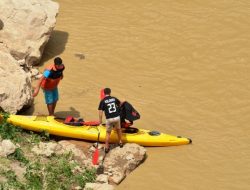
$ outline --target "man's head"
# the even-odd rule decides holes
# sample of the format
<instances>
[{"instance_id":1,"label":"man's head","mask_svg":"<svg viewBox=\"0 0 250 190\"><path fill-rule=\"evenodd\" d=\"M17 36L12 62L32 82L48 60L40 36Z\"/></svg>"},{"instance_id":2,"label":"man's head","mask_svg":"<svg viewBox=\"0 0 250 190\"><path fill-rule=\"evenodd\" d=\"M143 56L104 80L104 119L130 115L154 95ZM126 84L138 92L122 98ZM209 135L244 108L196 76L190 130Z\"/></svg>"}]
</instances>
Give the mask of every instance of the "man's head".
<instances>
[{"instance_id":1,"label":"man's head","mask_svg":"<svg viewBox=\"0 0 250 190\"><path fill-rule=\"evenodd\" d=\"M64 65L62 63L62 59L60 57L56 57L54 60L54 62L56 69L60 69L64 68Z\"/></svg>"},{"instance_id":2,"label":"man's head","mask_svg":"<svg viewBox=\"0 0 250 190\"><path fill-rule=\"evenodd\" d=\"M110 95L111 93L111 89L109 88L105 88L104 91L105 96L106 95Z\"/></svg>"},{"instance_id":3,"label":"man's head","mask_svg":"<svg viewBox=\"0 0 250 190\"><path fill-rule=\"evenodd\" d=\"M56 57L54 60L55 65L61 65L62 63L62 59L60 57Z\"/></svg>"}]
</instances>

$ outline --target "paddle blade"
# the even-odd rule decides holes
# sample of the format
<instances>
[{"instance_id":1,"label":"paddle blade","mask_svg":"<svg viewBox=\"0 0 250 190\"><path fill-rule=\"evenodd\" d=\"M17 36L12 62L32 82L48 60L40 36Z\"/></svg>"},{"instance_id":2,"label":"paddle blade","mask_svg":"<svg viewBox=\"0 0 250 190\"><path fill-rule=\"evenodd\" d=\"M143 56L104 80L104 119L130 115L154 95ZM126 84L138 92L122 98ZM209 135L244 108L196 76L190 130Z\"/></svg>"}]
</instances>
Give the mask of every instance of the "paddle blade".
<instances>
[{"instance_id":1,"label":"paddle blade","mask_svg":"<svg viewBox=\"0 0 250 190\"><path fill-rule=\"evenodd\" d=\"M101 100L105 97L104 90L105 89L101 89L100 94L100 98Z\"/></svg>"},{"instance_id":2,"label":"paddle blade","mask_svg":"<svg viewBox=\"0 0 250 190\"><path fill-rule=\"evenodd\" d=\"M92 161L93 165L97 165L98 163L99 154L99 150L97 148L93 154Z\"/></svg>"}]
</instances>

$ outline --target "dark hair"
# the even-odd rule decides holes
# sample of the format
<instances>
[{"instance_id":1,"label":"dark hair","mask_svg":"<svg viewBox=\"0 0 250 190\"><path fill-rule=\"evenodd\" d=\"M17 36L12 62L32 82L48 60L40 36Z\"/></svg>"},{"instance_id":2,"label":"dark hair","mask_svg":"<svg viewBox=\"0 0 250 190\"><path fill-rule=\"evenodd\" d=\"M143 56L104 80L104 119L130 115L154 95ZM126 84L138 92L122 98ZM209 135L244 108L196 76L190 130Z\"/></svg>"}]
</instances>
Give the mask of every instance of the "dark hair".
<instances>
[{"instance_id":1,"label":"dark hair","mask_svg":"<svg viewBox=\"0 0 250 190\"><path fill-rule=\"evenodd\" d=\"M62 63L62 59L60 57L56 57L54 60L54 63L57 65L61 65Z\"/></svg>"},{"instance_id":2,"label":"dark hair","mask_svg":"<svg viewBox=\"0 0 250 190\"><path fill-rule=\"evenodd\" d=\"M110 95L111 93L111 89L109 88L105 88L104 91L105 96L106 95Z\"/></svg>"}]
</instances>

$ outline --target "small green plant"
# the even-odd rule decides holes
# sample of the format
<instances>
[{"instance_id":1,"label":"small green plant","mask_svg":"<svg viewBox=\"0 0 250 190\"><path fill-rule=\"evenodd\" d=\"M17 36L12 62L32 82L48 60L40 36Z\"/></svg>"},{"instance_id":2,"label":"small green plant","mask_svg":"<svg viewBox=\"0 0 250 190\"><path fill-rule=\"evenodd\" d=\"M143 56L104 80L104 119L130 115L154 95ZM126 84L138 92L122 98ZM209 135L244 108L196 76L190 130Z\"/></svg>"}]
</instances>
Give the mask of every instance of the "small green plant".
<instances>
[{"instance_id":1,"label":"small green plant","mask_svg":"<svg viewBox=\"0 0 250 190\"><path fill-rule=\"evenodd\" d=\"M10 170L6 170L8 171L0 171L0 175L4 176L7 180L7 182L4 182L0 184L0 189L2 190L7 189L5 190L10 189L16 189L25 190L25 186L20 182L17 179L17 177L14 171Z\"/></svg>"},{"instance_id":2,"label":"small green plant","mask_svg":"<svg viewBox=\"0 0 250 190\"><path fill-rule=\"evenodd\" d=\"M54 156L49 160L45 163L38 159L32 162L31 161L26 164L26 172L24 176L26 180L25 183L19 182L14 172L10 170L6 171L0 171L0 176L4 176L8 181L0 183L0 189L6 189L21 190L25 189L38 190L50 190L59 189L66 190L71 189L76 186L80 186L84 188L87 182L94 182L96 177L96 169L89 169L83 168L79 171L80 170L75 170L76 167L80 167L76 161L72 161L72 154L71 153L67 154L58 156Z\"/></svg>"},{"instance_id":3,"label":"small green plant","mask_svg":"<svg viewBox=\"0 0 250 190\"><path fill-rule=\"evenodd\" d=\"M50 135L47 131L43 131L40 133L41 139L41 141L49 141L50 139Z\"/></svg>"},{"instance_id":4,"label":"small green plant","mask_svg":"<svg viewBox=\"0 0 250 190\"><path fill-rule=\"evenodd\" d=\"M71 189L72 185L78 185L84 187L87 182L93 182L95 179L95 175L96 173L94 169L92 170L85 169L84 171L80 172L73 173L74 168L79 164L72 162L72 153L59 156L53 156L46 164L42 164L39 160L35 162L28 164L26 171L25 177L27 180L27 189L35 189L39 190L46 189L63 189L68 190L66 189Z\"/></svg>"},{"instance_id":5,"label":"small green plant","mask_svg":"<svg viewBox=\"0 0 250 190\"><path fill-rule=\"evenodd\" d=\"M25 164L28 164L29 162L25 157L22 150L20 148L16 148L15 152L7 157L10 159L12 159L17 160Z\"/></svg>"},{"instance_id":6,"label":"small green plant","mask_svg":"<svg viewBox=\"0 0 250 190\"><path fill-rule=\"evenodd\" d=\"M30 137L30 139L29 137L31 143L33 143L37 144L41 142L41 141L45 142L43 141L48 141L50 140L50 136L48 132L46 131L42 131L42 132L38 134L39 133L34 133L33 131L29 131Z\"/></svg>"},{"instance_id":7,"label":"small green plant","mask_svg":"<svg viewBox=\"0 0 250 190\"><path fill-rule=\"evenodd\" d=\"M13 125L7 122L8 118L9 118L9 114L7 113L0 113L1 116L2 114L2 120L0 126L0 134L3 140L4 139L9 139L15 142L21 142L23 141L22 132L23 130L21 128L13 126Z\"/></svg>"},{"instance_id":8,"label":"small green plant","mask_svg":"<svg viewBox=\"0 0 250 190\"><path fill-rule=\"evenodd\" d=\"M29 131L30 137L29 136L29 141L32 143L38 144L41 140L41 136L40 136L32 131Z\"/></svg>"},{"instance_id":9,"label":"small green plant","mask_svg":"<svg viewBox=\"0 0 250 190\"><path fill-rule=\"evenodd\" d=\"M27 179L27 183L26 185L28 189L35 189L40 190L38 189L43 189L43 183L42 178L43 170L42 165L40 161L37 161L32 163L26 168L26 172L25 177Z\"/></svg>"},{"instance_id":10,"label":"small green plant","mask_svg":"<svg viewBox=\"0 0 250 190\"><path fill-rule=\"evenodd\" d=\"M49 139L49 133L48 133L45 131L41 132L43 133L38 134L31 131L27 131L22 129L22 128L15 126L7 122L9 115L8 113L2 112L4 113L0 113L0 135L2 138L3 139L9 139L16 143L29 143L29 142L38 144L39 142L44 141L48 141ZM30 136L29 134L30 132Z\"/></svg>"}]
</instances>

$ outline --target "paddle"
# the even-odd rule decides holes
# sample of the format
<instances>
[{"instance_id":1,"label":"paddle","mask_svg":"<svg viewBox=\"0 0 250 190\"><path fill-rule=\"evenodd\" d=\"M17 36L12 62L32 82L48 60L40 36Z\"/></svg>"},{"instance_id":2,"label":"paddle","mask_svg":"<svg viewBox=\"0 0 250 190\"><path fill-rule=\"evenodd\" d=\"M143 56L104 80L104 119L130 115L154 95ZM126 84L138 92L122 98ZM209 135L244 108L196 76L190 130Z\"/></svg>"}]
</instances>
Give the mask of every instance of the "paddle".
<instances>
[{"instance_id":1,"label":"paddle","mask_svg":"<svg viewBox=\"0 0 250 190\"><path fill-rule=\"evenodd\" d=\"M100 166L97 168L96 173L99 175L104 173L104 167L103 163L104 165L104 160L106 156L105 149L104 150L104 155Z\"/></svg>"},{"instance_id":2,"label":"paddle","mask_svg":"<svg viewBox=\"0 0 250 190\"><path fill-rule=\"evenodd\" d=\"M98 133L97 146L95 152L93 154L92 161L93 165L97 165L98 164L99 152L98 148L99 140L100 133L98 130ZM101 89L100 93L100 97L101 101L105 96L104 93L104 89ZM90 123L92 124L94 123ZM90 125L92 126L94 125Z\"/></svg>"},{"instance_id":3,"label":"paddle","mask_svg":"<svg viewBox=\"0 0 250 190\"><path fill-rule=\"evenodd\" d=\"M100 94L100 100L101 100L105 97L104 90L105 89L101 89Z\"/></svg>"},{"instance_id":4,"label":"paddle","mask_svg":"<svg viewBox=\"0 0 250 190\"><path fill-rule=\"evenodd\" d=\"M98 147L99 141L100 133L98 130L98 137L97 142L96 149L93 154L92 161L93 165L97 165L98 164L99 152Z\"/></svg>"}]
</instances>

